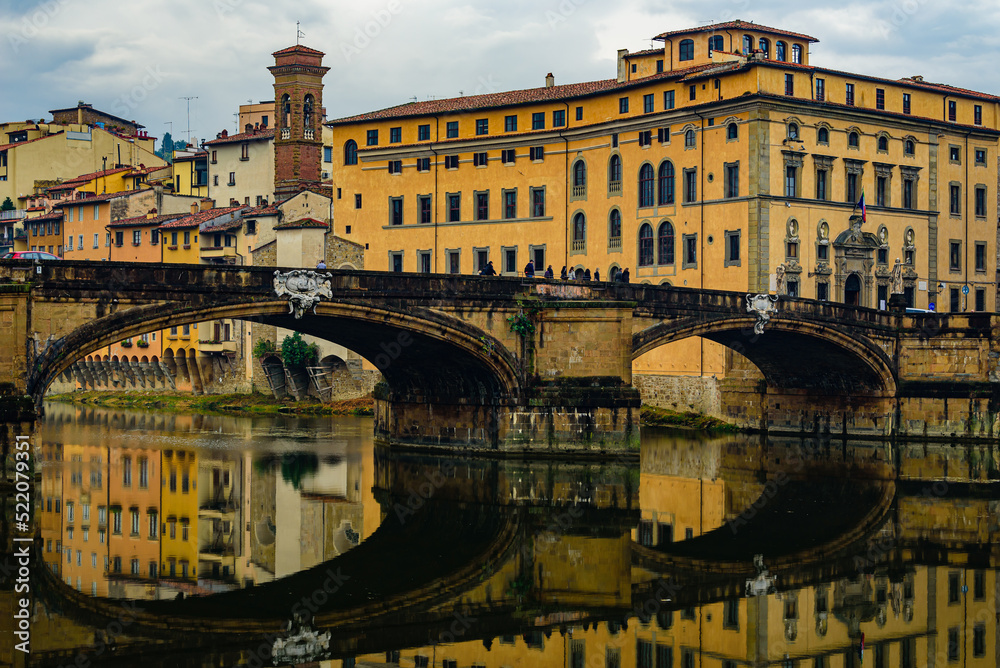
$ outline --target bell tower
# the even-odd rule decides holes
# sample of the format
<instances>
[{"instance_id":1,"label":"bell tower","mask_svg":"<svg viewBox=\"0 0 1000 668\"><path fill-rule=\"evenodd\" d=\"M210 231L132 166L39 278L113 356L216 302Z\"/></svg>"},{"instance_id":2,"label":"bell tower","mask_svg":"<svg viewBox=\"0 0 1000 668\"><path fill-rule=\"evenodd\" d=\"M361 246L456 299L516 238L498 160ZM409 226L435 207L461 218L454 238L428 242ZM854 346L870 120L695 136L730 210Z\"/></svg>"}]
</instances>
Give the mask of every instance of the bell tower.
<instances>
[{"instance_id":1,"label":"bell tower","mask_svg":"<svg viewBox=\"0 0 1000 668\"><path fill-rule=\"evenodd\" d=\"M321 186L322 132L322 78L329 69L321 64L324 53L301 45L296 45L273 53L276 64L268 68L274 77L275 105L274 169L275 187L274 197L276 202L284 201L303 189Z\"/></svg>"}]
</instances>

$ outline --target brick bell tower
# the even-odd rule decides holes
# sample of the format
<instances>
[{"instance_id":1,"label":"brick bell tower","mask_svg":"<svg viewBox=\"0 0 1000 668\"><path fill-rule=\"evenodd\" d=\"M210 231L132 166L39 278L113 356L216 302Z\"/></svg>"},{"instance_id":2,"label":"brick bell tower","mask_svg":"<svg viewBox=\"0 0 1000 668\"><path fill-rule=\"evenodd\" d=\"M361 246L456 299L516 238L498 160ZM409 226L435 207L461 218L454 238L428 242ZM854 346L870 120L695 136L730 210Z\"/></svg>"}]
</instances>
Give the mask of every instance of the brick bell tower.
<instances>
[{"instance_id":1,"label":"brick bell tower","mask_svg":"<svg viewBox=\"0 0 1000 668\"><path fill-rule=\"evenodd\" d=\"M321 182L322 136L322 106L323 77L329 68L321 65L324 53L301 45L297 45L274 52L275 65L268 68L274 77L275 105L274 170L276 202L284 201L303 189L320 187Z\"/></svg>"}]
</instances>

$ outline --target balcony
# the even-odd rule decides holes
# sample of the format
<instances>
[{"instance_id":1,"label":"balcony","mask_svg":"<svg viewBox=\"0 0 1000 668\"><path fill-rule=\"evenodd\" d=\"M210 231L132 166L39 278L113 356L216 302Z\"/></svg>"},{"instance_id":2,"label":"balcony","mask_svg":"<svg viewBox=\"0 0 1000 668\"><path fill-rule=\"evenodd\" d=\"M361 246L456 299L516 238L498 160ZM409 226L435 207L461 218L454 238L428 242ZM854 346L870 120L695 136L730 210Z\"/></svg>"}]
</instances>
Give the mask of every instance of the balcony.
<instances>
[{"instance_id":1,"label":"balcony","mask_svg":"<svg viewBox=\"0 0 1000 668\"><path fill-rule=\"evenodd\" d=\"M571 243L571 253L586 253L586 239L574 239Z\"/></svg>"},{"instance_id":2,"label":"balcony","mask_svg":"<svg viewBox=\"0 0 1000 668\"><path fill-rule=\"evenodd\" d=\"M231 353L235 354L236 350L236 341L199 341L198 349L202 352L209 353Z\"/></svg>"},{"instance_id":3,"label":"balcony","mask_svg":"<svg viewBox=\"0 0 1000 668\"><path fill-rule=\"evenodd\" d=\"M237 254L235 246L216 246L214 247L205 247L201 248L200 255L202 259L214 259L235 258Z\"/></svg>"},{"instance_id":4,"label":"balcony","mask_svg":"<svg viewBox=\"0 0 1000 668\"><path fill-rule=\"evenodd\" d=\"M311 129L304 129L304 138L307 140L313 140L315 137L315 132L314 130L310 128Z\"/></svg>"},{"instance_id":5,"label":"balcony","mask_svg":"<svg viewBox=\"0 0 1000 668\"><path fill-rule=\"evenodd\" d=\"M290 128L281 128L281 139L285 140L290 139Z\"/></svg>"},{"instance_id":6,"label":"balcony","mask_svg":"<svg viewBox=\"0 0 1000 668\"><path fill-rule=\"evenodd\" d=\"M619 235L619 237L613 237L609 238L608 243L608 252L620 252L622 248L622 239Z\"/></svg>"},{"instance_id":7,"label":"balcony","mask_svg":"<svg viewBox=\"0 0 1000 668\"><path fill-rule=\"evenodd\" d=\"M19 210L15 209L14 210L4 211L0 211L0 221L9 220L15 221L23 219L27 213L23 210Z\"/></svg>"},{"instance_id":8,"label":"balcony","mask_svg":"<svg viewBox=\"0 0 1000 668\"><path fill-rule=\"evenodd\" d=\"M622 191L622 180L616 180L614 181L609 181L608 190L608 195L621 195Z\"/></svg>"},{"instance_id":9,"label":"balcony","mask_svg":"<svg viewBox=\"0 0 1000 668\"><path fill-rule=\"evenodd\" d=\"M571 196L574 200L575 199L585 198L587 190L586 185L572 185Z\"/></svg>"}]
</instances>

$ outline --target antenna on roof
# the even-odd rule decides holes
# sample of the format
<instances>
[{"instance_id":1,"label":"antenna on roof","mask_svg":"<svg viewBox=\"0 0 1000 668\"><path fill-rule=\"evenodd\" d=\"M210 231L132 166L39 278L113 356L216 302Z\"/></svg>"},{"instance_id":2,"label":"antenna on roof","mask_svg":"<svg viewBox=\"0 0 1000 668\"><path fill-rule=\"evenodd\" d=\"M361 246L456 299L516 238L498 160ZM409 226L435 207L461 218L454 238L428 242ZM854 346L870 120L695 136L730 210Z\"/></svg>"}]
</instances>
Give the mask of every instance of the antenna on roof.
<instances>
[{"instance_id":1,"label":"antenna on roof","mask_svg":"<svg viewBox=\"0 0 1000 668\"><path fill-rule=\"evenodd\" d=\"M413 103L417 102L418 100L417 96L413 96L410 98Z\"/></svg>"},{"instance_id":2,"label":"antenna on roof","mask_svg":"<svg viewBox=\"0 0 1000 668\"><path fill-rule=\"evenodd\" d=\"M300 23L298 20L296 23L296 30L297 34L296 39L296 45L299 45L299 42L300 38L305 37L305 35L300 29Z\"/></svg>"},{"instance_id":3,"label":"antenna on roof","mask_svg":"<svg viewBox=\"0 0 1000 668\"><path fill-rule=\"evenodd\" d=\"M462 90L460 90L459 93L460 96L464 96L464 91Z\"/></svg>"}]
</instances>

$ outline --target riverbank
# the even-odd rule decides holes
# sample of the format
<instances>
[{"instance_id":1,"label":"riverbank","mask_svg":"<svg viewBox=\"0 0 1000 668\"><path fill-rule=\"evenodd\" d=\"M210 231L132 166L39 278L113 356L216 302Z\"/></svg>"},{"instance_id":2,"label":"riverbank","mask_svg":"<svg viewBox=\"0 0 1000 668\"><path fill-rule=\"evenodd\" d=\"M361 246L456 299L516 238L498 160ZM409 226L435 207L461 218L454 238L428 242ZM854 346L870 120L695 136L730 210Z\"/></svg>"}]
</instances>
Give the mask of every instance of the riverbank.
<instances>
[{"instance_id":1,"label":"riverbank","mask_svg":"<svg viewBox=\"0 0 1000 668\"><path fill-rule=\"evenodd\" d=\"M374 401L371 396L327 403L312 399L297 402L290 399L277 399L272 396L259 393L246 394L195 395L189 393L141 392L117 393L92 391L68 393L48 396L46 400L72 404L127 409L141 409L188 413L227 415L274 415L283 414L373 416ZM737 432L738 428L721 420L695 412L681 412L645 405L640 409L641 426L678 428L714 432Z\"/></svg>"},{"instance_id":2,"label":"riverbank","mask_svg":"<svg viewBox=\"0 0 1000 668\"><path fill-rule=\"evenodd\" d=\"M174 412L224 415L276 415L281 414L373 416L374 401L371 396L348 400L325 403L314 399L295 401L291 399L277 399L272 396L259 393L244 394L194 395L189 393L141 392L115 393L114 392L77 392L46 396L46 400L72 404L127 409L144 409Z\"/></svg>"}]
</instances>

